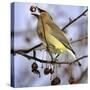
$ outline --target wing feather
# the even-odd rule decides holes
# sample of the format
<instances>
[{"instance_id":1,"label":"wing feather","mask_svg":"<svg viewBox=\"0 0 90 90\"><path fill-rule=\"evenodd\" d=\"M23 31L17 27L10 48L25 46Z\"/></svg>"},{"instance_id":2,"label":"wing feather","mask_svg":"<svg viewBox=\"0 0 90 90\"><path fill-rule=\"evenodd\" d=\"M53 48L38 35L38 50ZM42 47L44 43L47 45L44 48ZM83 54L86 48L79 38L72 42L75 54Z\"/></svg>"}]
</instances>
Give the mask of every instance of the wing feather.
<instances>
[{"instance_id":1,"label":"wing feather","mask_svg":"<svg viewBox=\"0 0 90 90\"><path fill-rule=\"evenodd\" d=\"M52 29L53 30L49 30L50 33L61 42L63 43L63 45L73 52L75 55L75 53L70 44L63 31L61 31L59 27L54 23L53 22L51 23L47 23L46 25Z\"/></svg>"}]
</instances>

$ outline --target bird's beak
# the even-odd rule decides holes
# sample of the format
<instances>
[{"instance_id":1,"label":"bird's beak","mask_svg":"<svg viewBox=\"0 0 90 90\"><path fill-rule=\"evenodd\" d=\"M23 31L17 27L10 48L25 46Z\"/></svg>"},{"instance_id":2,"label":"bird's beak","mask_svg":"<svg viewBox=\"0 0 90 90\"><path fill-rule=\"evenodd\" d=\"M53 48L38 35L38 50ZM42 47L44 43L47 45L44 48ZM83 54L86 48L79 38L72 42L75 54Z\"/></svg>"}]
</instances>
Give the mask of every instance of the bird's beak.
<instances>
[{"instance_id":1,"label":"bird's beak","mask_svg":"<svg viewBox=\"0 0 90 90\"><path fill-rule=\"evenodd\" d=\"M36 7L40 13L45 12L47 11L43 10L36 6Z\"/></svg>"},{"instance_id":2,"label":"bird's beak","mask_svg":"<svg viewBox=\"0 0 90 90\"><path fill-rule=\"evenodd\" d=\"M37 14L32 13L31 15L33 15L38 18L39 18L39 15Z\"/></svg>"}]
</instances>

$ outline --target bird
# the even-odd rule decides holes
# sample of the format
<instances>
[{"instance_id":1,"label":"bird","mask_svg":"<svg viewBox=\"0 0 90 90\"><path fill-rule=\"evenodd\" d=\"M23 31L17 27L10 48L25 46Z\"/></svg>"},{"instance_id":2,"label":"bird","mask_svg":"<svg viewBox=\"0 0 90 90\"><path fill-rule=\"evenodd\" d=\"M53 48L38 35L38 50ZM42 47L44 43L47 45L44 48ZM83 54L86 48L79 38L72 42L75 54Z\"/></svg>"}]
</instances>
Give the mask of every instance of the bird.
<instances>
[{"instance_id":1,"label":"bird","mask_svg":"<svg viewBox=\"0 0 90 90\"><path fill-rule=\"evenodd\" d=\"M37 23L37 33L39 37L45 46L49 48L47 49L49 49L50 53L58 53L59 54L67 52L72 56L74 60L76 59L76 55L70 44L70 43L65 34L58 25L56 25L51 15L46 11L38 7L36 7L38 10L40 14L34 13L31 14L33 15L37 18L38 22Z\"/></svg>"}]
</instances>

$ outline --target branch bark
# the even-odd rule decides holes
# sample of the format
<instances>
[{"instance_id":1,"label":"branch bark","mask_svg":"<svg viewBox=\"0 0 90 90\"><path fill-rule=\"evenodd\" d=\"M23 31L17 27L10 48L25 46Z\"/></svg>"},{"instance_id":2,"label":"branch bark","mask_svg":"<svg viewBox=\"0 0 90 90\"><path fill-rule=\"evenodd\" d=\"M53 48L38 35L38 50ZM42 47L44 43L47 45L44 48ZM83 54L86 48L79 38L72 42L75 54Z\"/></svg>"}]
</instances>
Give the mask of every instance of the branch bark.
<instances>
[{"instance_id":1,"label":"branch bark","mask_svg":"<svg viewBox=\"0 0 90 90\"><path fill-rule=\"evenodd\" d=\"M22 52L18 52L20 51L16 52L16 53L21 55L28 59L28 60L32 60L32 59L41 63L56 64L67 64L71 65L74 64L74 63L79 61L83 59L88 57L88 55L83 56L75 60L76 61L69 62L63 61L65 62L60 62L56 60L52 61L47 60L43 60L33 56L30 56Z\"/></svg>"},{"instance_id":2,"label":"branch bark","mask_svg":"<svg viewBox=\"0 0 90 90\"><path fill-rule=\"evenodd\" d=\"M75 43L83 40L83 39L87 39L89 37L86 37L88 36L84 37L74 41L71 41L71 43Z\"/></svg>"},{"instance_id":3,"label":"branch bark","mask_svg":"<svg viewBox=\"0 0 90 90\"><path fill-rule=\"evenodd\" d=\"M20 52L27 53L28 53L33 50L41 46L43 43L41 43L33 47L28 49L24 49L16 50L15 51L12 49L11 48L11 53L15 52L14 53Z\"/></svg>"},{"instance_id":4,"label":"branch bark","mask_svg":"<svg viewBox=\"0 0 90 90\"><path fill-rule=\"evenodd\" d=\"M72 20L66 25L62 28L62 31L65 31L66 28L76 21L83 16L85 16L85 14L88 10L87 8L86 10L74 19Z\"/></svg>"}]
</instances>

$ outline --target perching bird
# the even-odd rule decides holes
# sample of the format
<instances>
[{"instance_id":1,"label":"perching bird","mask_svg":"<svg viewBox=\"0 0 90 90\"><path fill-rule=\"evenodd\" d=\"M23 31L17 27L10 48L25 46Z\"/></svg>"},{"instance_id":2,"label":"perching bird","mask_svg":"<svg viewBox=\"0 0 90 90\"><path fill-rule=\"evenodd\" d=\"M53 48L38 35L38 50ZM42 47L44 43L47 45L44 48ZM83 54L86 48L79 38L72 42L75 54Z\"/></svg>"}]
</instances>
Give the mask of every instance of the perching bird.
<instances>
[{"instance_id":1,"label":"perching bird","mask_svg":"<svg viewBox=\"0 0 90 90\"><path fill-rule=\"evenodd\" d=\"M75 61L76 58L75 53L72 48L67 38L66 37L64 32L62 31L61 30L54 22L52 17L51 16L48 12L37 7L36 7L38 10L40 14L41 15L33 13L31 14L33 15L38 19L37 30L38 35L43 42L45 46L49 48L50 52L54 53L58 53L58 54L66 52L70 53L71 57L72 55Z\"/></svg>"}]
</instances>

